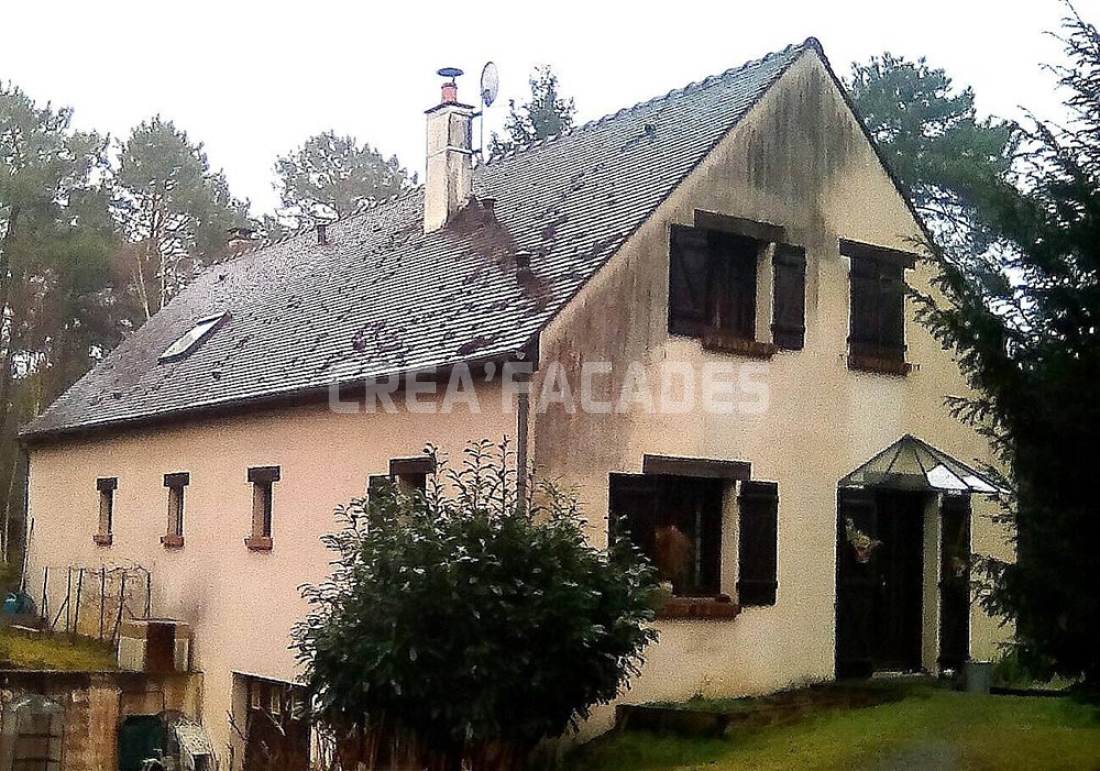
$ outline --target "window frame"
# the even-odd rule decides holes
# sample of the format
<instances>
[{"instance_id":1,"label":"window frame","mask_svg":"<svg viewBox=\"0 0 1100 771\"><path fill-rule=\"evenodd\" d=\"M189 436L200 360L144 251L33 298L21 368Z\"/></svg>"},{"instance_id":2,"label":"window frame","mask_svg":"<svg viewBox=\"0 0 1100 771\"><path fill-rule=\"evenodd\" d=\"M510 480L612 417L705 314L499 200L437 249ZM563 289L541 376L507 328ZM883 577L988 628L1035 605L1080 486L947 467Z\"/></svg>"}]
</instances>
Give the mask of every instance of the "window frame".
<instances>
[{"instance_id":1,"label":"window frame","mask_svg":"<svg viewBox=\"0 0 1100 771\"><path fill-rule=\"evenodd\" d=\"M281 480L281 467L276 465L249 467L247 474L247 478L252 487L251 534L243 540L250 551L271 551L273 547L273 528L274 484Z\"/></svg>"},{"instance_id":2,"label":"window frame","mask_svg":"<svg viewBox=\"0 0 1100 771\"><path fill-rule=\"evenodd\" d=\"M757 343L757 312L759 305L759 276L761 257L768 243L753 237L714 228L674 224L670 227L669 248L669 275L668 331L671 335ZM701 270L702 276L687 274L684 270ZM685 267L692 262L703 264L689 269ZM693 301L696 307L692 312L686 308Z\"/></svg>"},{"instance_id":3,"label":"window frame","mask_svg":"<svg viewBox=\"0 0 1100 771\"><path fill-rule=\"evenodd\" d=\"M915 266L916 255L893 249L840 239L840 253L849 258L848 299L848 368L855 370L896 375L907 375L912 367L906 360L907 351L906 336L907 317L906 312L908 288L905 271Z\"/></svg>"},{"instance_id":4,"label":"window frame","mask_svg":"<svg viewBox=\"0 0 1100 771\"><path fill-rule=\"evenodd\" d=\"M389 478L405 491L418 491L422 493L427 493L427 480L436 470L435 458L425 455L405 458L394 458L389 461Z\"/></svg>"},{"instance_id":5,"label":"window frame","mask_svg":"<svg viewBox=\"0 0 1100 771\"><path fill-rule=\"evenodd\" d=\"M713 600L722 594L722 540L725 492L730 480L717 476L696 476L645 473L641 474L610 474L608 495L609 533L612 538L626 534L658 567L661 560L657 555L659 518L667 516L665 504L670 499L682 505L692 496L691 504L695 509L695 521L689 537L695 550L691 556L695 574L688 585L674 588L672 598ZM632 509L639 499L647 501L647 510ZM635 521L633 533L631 519L643 519L646 530L642 530L643 523ZM623 497L636 499L634 504L624 503ZM685 511L677 511L671 518L679 519Z\"/></svg>"},{"instance_id":6,"label":"window frame","mask_svg":"<svg viewBox=\"0 0 1100 771\"><path fill-rule=\"evenodd\" d=\"M115 499L115 494L118 482L117 477L101 477L96 480L96 485L98 493L99 509L97 531L93 536L93 542L100 546L110 546L113 542L113 534Z\"/></svg>"},{"instance_id":7,"label":"window frame","mask_svg":"<svg viewBox=\"0 0 1100 771\"><path fill-rule=\"evenodd\" d=\"M158 363L162 364L181 360L195 351L200 345L229 320L230 314L224 311L219 313L204 317L194 322L186 332L171 343L158 357Z\"/></svg>"},{"instance_id":8,"label":"window frame","mask_svg":"<svg viewBox=\"0 0 1100 771\"><path fill-rule=\"evenodd\" d=\"M175 472L164 475L164 485L168 491L167 533L160 539L165 548L172 549L184 547L185 501L186 501L185 488L190 484L190 476L188 472Z\"/></svg>"}]
</instances>

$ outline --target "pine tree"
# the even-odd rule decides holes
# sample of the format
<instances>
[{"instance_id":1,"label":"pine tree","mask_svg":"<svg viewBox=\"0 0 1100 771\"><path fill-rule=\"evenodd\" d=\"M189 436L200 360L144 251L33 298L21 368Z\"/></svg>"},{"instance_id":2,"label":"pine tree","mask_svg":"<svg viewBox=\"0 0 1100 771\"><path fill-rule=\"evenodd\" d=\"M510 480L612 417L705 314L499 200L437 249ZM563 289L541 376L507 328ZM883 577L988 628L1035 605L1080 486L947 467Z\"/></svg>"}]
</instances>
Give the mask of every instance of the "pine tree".
<instances>
[{"instance_id":1,"label":"pine tree","mask_svg":"<svg viewBox=\"0 0 1100 771\"><path fill-rule=\"evenodd\" d=\"M123 232L132 246L128 251L132 284L145 319L149 318L184 286L203 263L225 255L229 228L248 225L247 203L233 198L223 173L212 171L202 144L193 142L171 122L157 116L137 126L120 149L119 167L115 178L117 190L115 211Z\"/></svg>"},{"instance_id":2,"label":"pine tree","mask_svg":"<svg viewBox=\"0 0 1100 771\"><path fill-rule=\"evenodd\" d=\"M1100 513L1095 494L1097 439L1100 434L1100 402L1094 397L1100 377L1100 35L1071 8L1063 30L1069 65L1056 68L1072 114L1068 130L1039 120L1013 129L1020 148L1005 183L994 183L987 192L987 211L1002 238L996 248L975 254L948 248L937 258L942 272L937 284L948 302L920 296L921 318L944 345L954 349L977 395L952 402L958 414L990 437L1008 470L1012 494L1005 501L1005 516L1014 528L1017 558L1014 562L988 561L985 566L993 582L986 606L1015 620L1019 654L1038 673L1080 678L1090 689L1100 689Z\"/></svg>"},{"instance_id":3,"label":"pine tree","mask_svg":"<svg viewBox=\"0 0 1100 771\"><path fill-rule=\"evenodd\" d=\"M490 155L503 154L517 145L523 145L552 136L558 136L573 126L576 110L573 98L564 98L560 95L558 79L549 65L536 68L529 82L531 94L529 101L517 106L515 100L509 100L509 115L505 122L505 130L508 136L504 138L493 131L490 146Z\"/></svg>"},{"instance_id":4,"label":"pine tree","mask_svg":"<svg viewBox=\"0 0 1100 771\"><path fill-rule=\"evenodd\" d=\"M288 227L293 228L349 215L366 202L388 198L417 181L415 175L411 176L394 155L387 159L367 142L360 144L354 136L341 136L330 130L309 138L301 147L277 160L275 167L277 179L276 188L280 195L283 208L278 217L269 220L267 230L274 231Z\"/></svg>"}]
</instances>

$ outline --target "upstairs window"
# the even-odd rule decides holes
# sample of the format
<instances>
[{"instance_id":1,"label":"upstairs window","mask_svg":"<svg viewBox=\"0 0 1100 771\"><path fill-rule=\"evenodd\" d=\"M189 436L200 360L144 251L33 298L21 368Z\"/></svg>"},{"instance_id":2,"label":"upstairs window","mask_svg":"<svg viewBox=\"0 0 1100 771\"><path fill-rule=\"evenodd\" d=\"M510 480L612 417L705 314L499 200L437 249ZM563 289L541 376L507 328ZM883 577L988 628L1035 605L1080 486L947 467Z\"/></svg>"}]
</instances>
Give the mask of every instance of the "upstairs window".
<instances>
[{"instance_id":1,"label":"upstairs window","mask_svg":"<svg viewBox=\"0 0 1100 771\"><path fill-rule=\"evenodd\" d=\"M113 526L114 498L117 487L117 478L97 478L97 488L99 495L99 506L98 529L93 539L97 545L110 546L113 540Z\"/></svg>"},{"instance_id":2,"label":"upstairs window","mask_svg":"<svg viewBox=\"0 0 1100 771\"><path fill-rule=\"evenodd\" d=\"M222 313L201 319L187 332L168 347L160 356L158 361L163 362L173 361L182 358L196 348L198 344L215 331L227 317L226 313Z\"/></svg>"},{"instance_id":3,"label":"upstairs window","mask_svg":"<svg viewBox=\"0 0 1100 771\"><path fill-rule=\"evenodd\" d=\"M769 359L778 349L799 350L804 346L806 263L805 249L787 243L786 230L781 226L708 212L695 211L695 227L673 226L670 235L669 330L672 334L699 337L706 349ZM759 325L767 323L770 309L772 342L758 341ZM759 283L761 267L771 254L774 274ZM758 288L770 284L771 296L758 294Z\"/></svg>"},{"instance_id":4,"label":"upstairs window","mask_svg":"<svg viewBox=\"0 0 1100 771\"><path fill-rule=\"evenodd\" d=\"M185 498L184 491L189 482L189 474L185 472L179 472L164 475L164 484L168 492L168 515L166 536L162 536L161 541L166 548L178 548L184 546L184 506Z\"/></svg>"},{"instance_id":5,"label":"upstairs window","mask_svg":"<svg viewBox=\"0 0 1100 771\"><path fill-rule=\"evenodd\" d=\"M904 375L908 370L905 360L906 349L904 331L906 283L903 270L912 266L912 255L892 250L842 240L840 251L850 257L850 300L849 365L853 368Z\"/></svg>"},{"instance_id":6,"label":"upstairs window","mask_svg":"<svg viewBox=\"0 0 1100 771\"><path fill-rule=\"evenodd\" d=\"M753 342L756 332L756 302L757 262L762 244L754 239L723 232L683 226L673 226L671 231L670 264L669 330L673 334L701 337L712 335Z\"/></svg>"},{"instance_id":7,"label":"upstairs window","mask_svg":"<svg viewBox=\"0 0 1100 771\"><path fill-rule=\"evenodd\" d=\"M273 502L273 486L281 477L280 467L276 466L252 467L248 471L248 480L252 485L252 520L251 535L245 539L245 544L251 551L270 551L273 545L272 530Z\"/></svg>"}]
</instances>

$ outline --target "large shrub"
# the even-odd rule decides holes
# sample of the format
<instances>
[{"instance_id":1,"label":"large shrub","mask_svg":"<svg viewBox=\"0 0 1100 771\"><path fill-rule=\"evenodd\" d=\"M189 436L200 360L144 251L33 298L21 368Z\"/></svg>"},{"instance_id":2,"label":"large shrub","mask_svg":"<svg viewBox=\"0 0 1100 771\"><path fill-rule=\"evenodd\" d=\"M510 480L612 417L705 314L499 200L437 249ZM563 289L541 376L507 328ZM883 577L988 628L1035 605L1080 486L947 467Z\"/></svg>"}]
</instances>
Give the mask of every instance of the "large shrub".
<instances>
[{"instance_id":1,"label":"large shrub","mask_svg":"<svg viewBox=\"0 0 1100 771\"><path fill-rule=\"evenodd\" d=\"M652 571L635 549L622 541L605 551L587 544L575 501L544 483L519 501L507 449L482 443L469 447L461 469L439 471L426 494L385 486L336 510L343 528L326 539L336 556L331 581L304 590L312 611L296 631L297 652L305 665L316 719L340 737L355 736L359 741L344 743L344 753L367 765L410 761L420 768L502 768L522 766L530 750L544 737L559 735L598 704L614 699L637 671L643 649L656 635L650 627Z\"/></svg>"}]
</instances>

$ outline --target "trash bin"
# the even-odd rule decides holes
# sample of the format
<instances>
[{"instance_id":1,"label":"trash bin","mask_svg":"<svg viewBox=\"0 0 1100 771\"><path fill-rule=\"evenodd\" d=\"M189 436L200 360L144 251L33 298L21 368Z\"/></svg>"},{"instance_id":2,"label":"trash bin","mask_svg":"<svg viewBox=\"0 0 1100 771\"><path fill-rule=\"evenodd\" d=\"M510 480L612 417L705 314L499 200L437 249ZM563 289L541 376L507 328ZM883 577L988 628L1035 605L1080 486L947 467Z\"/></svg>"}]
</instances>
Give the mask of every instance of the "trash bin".
<instances>
[{"instance_id":1,"label":"trash bin","mask_svg":"<svg viewBox=\"0 0 1100 771\"><path fill-rule=\"evenodd\" d=\"M965 662L964 669L965 688L968 693L989 695L993 676L994 663L990 661L979 661L972 660Z\"/></svg>"}]
</instances>

